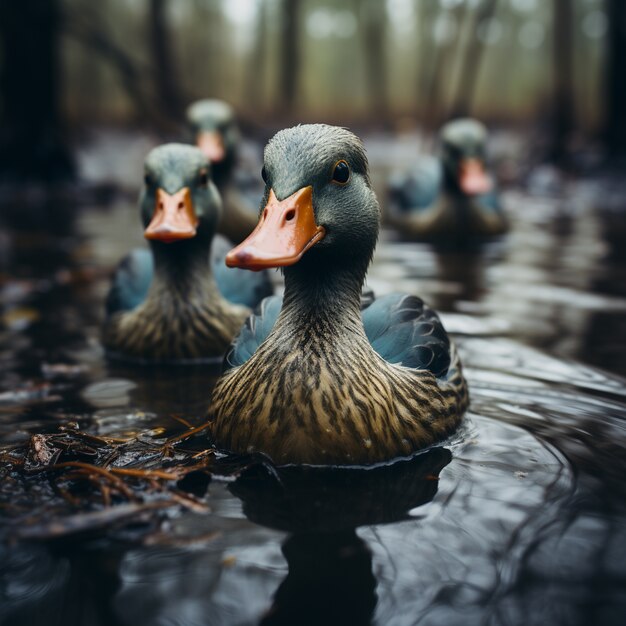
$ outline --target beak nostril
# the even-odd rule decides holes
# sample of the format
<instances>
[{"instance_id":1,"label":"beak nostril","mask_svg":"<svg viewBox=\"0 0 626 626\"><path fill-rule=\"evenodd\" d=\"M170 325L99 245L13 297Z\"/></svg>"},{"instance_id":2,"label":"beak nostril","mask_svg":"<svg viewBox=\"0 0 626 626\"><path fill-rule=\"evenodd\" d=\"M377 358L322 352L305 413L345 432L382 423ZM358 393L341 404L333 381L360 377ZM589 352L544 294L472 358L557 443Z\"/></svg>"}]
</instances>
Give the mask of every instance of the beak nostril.
<instances>
[{"instance_id":1,"label":"beak nostril","mask_svg":"<svg viewBox=\"0 0 626 626\"><path fill-rule=\"evenodd\" d=\"M182 201L178 203L178 209L181 210L184 208L184 204Z\"/></svg>"},{"instance_id":2,"label":"beak nostril","mask_svg":"<svg viewBox=\"0 0 626 626\"><path fill-rule=\"evenodd\" d=\"M287 221L291 221L295 216L295 209L291 209L287 211L285 215L285 220Z\"/></svg>"},{"instance_id":3,"label":"beak nostril","mask_svg":"<svg viewBox=\"0 0 626 626\"><path fill-rule=\"evenodd\" d=\"M268 211L266 208L263 213L263 219L267 219Z\"/></svg>"},{"instance_id":4,"label":"beak nostril","mask_svg":"<svg viewBox=\"0 0 626 626\"><path fill-rule=\"evenodd\" d=\"M165 203L161 202L158 204L158 208L161 210L165 209L164 208L164 204Z\"/></svg>"}]
</instances>

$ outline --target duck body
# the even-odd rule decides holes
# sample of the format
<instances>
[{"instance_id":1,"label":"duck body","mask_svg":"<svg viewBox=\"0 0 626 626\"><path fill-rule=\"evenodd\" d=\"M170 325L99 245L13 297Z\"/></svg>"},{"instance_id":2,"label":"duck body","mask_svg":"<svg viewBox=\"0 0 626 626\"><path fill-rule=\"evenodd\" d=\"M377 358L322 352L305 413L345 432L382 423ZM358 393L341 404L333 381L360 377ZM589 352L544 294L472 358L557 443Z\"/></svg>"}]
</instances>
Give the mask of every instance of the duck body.
<instances>
[{"instance_id":1,"label":"duck body","mask_svg":"<svg viewBox=\"0 0 626 626\"><path fill-rule=\"evenodd\" d=\"M441 130L439 158L424 156L414 167L390 180L388 192L389 198L390 222L407 236L427 241L456 243L500 235L506 232L508 225L500 204L499 196L485 165L485 151L486 131L483 125L472 119L461 119L449 123Z\"/></svg>"},{"instance_id":2,"label":"duck body","mask_svg":"<svg viewBox=\"0 0 626 626\"><path fill-rule=\"evenodd\" d=\"M361 289L378 234L379 207L369 182L366 159L360 141L349 131L322 125L309 125L282 131L268 145L265 156L267 208L254 234L226 257L228 262L255 269L266 262L270 252L264 245L264 231L273 222L275 209L283 211L283 226L294 221L302 224L308 206L315 224L299 238L303 248L287 258L283 249L277 256L285 271L285 298L265 299L257 313L249 319L225 360L232 368L217 382L210 411L212 436L218 446L241 453L264 452L277 464L369 464L406 456L448 436L458 425L467 404L467 392L458 355L435 313L418 298L395 293L376 300L361 312ZM351 169L348 182L331 178L341 160Z\"/></svg>"},{"instance_id":3,"label":"duck body","mask_svg":"<svg viewBox=\"0 0 626 626\"><path fill-rule=\"evenodd\" d=\"M109 355L150 362L172 363L204 361L219 358L225 351L249 313L248 305L252 306L272 290L267 275L246 276L241 270L220 269L214 274L213 267L224 255L225 243L219 244L212 254L212 239L220 208L219 194L208 177L209 167L205 157L194 147L177 144L168 144L152 151L146 160L147 182L140 201L146 234L150 241L150 250L136 250L126 257L116 272L107 301L103 340ZM230 298L226 299L220 289L220 283Z\"/></svg>"},{"instance_id":4,"label":"duck body","mask_svg":"<svg viewBox=\"0 0 626 626\"><path fill-rule=\"evenodd\" d=\"M186 117L190 141L199 147L211 162L213 179L221 195L224 208L217 229L229 239L237 243L243 240L254 228L257 222L257 206L252 206L238 190L232 178L237 160L240 135L233 108L226 102L216 99L202 99L193 103L187 108Z\"/></svg>"},{"instance_id":5,"label":"duck body","mask_svg":"<svg viewBox=\"0 0 626 626\"><path fill-rule=\"evenodd\" d=\"M236 367L221 380L219 391L230 396L231 402L223 406L223 424L215 423L213 430L222 446L240 452L262 451L278 463L339 464L369 464L409 455L415 451L443 439L456 428L467 402L467 393L458 356L435 313L418 298L400 293L375 300L360 316L315 312L305 334L300 310L277 320L274 316L280 298L270 299L265 314L250 318L226 360ZM265 338L263 333L275 321L275 325ZM275 375L267 376L268 367Z\"/></svg>"}]
</instances>

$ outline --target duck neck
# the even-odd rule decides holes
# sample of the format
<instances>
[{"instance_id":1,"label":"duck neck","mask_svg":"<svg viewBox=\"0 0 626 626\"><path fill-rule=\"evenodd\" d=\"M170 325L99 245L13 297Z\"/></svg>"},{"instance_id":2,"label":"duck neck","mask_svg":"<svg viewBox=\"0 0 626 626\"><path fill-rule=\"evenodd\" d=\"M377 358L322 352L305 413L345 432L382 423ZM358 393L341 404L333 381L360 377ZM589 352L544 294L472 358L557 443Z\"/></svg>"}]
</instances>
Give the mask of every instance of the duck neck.
<instances>
[{"instance_id":1,"label":"duck neck","mask_svg":"<svg viewBox=\"0 0 626 626\"><path fill-rule=\"evenodd\" d=\"M333 337L337 335L355 334L365 336L360 313L360 295L366 272L367 264L362 267L341 267L334 263L324 263L312 258L305 257L296 265L285 268L285 290L282 309L276 328L289 331L297 328L301 332L304 327L323 328L324 334Z\"/></svg>"},{"instance_id":2,"label":"duck neck","mask_svg":"<svg viewBox=\"0 0 626 626\"><path fill-rule=\"evenodd\" d=\"M450 170L451 169L444 164L444 184L446 191L452 195L456 196L463 197L464 195L459 185L458 176Z\"/></svg>"},{"instance_id":3,"label":"duck neck","mask_svg":"<svg viewBox=\"0 0 626 626\"><path fill-rule=\"evenodd\" d=\"M154 241L151 246L154 259L155 269L153 283L157 288L154 292L158 293L159 298L167 297L176 298L190 298L196 293L206 294L217 290L212 274L210 262L210 253L211 247L206 238L198 235L192 239L169 244Z\"/></svg>"},{"instance_id":4,"label":"duck neck","mask_svg":"<svg viewBox=\"0 0 626 626\"><path fill-rule=\"evenodd\" d=\"M211 165L211 174L214 183L222 194L231 181L233 172L235 158L231 151L228 151L226 156L222 161L216 162Z\"/></svg>"}]
</instances>

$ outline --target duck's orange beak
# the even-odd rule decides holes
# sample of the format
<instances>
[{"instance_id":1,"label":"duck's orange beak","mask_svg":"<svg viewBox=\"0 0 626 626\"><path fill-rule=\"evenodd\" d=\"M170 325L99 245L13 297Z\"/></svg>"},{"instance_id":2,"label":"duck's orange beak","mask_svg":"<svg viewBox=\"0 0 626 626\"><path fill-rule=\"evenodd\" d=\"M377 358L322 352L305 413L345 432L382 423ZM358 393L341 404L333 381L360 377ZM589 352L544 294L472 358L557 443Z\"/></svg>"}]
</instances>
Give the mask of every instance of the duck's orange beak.
<instances>
[{"instance_id":1,"label":"duck's orange beak","mask_svg":"<svg viewBox=\"0 0 626 626\"><path fill-rule=\"evenodd\" d=\"M146 239L171 243L179 240L192 238L196 235L196 231L199 221L195 213L189 187L184 187L171 196L160 188L157 190L153 218L144 233Z\"/></svg>"},{"instance_id":2,"label":"duck's orange beak","mask_svg":"<svg viewBox=\"0 0 626 626\"><path fill-rule=\"evenodd\" d=\"M225 260L228 267L236 267L258 271L264 269L291 265L299 261L305 252L325 236L325 228L316 224L312 202L312 187L307 185L282 201L278 201L273 190L270 190L269 198L255 230L240 244L228 253Z\"/></svg>"},{"instance_id":3,"label":"duck's orange beak","mask_svg":"<svg viewBox=\"0 0 626 626\"><path fill-rule=\"evenodd\" d=\"M197 135L196 144L209 160L214 163L222 161L225 157L226 153L223 139L220 133L216 131L202 131Z\"/></svg>"},{"instance_id":4,"label":"duck's orange beak","mask_svg":"<svg viewBox=\"0 0 626 626\"><path fill-rule=\"evenodd\" d=\"M459 166L459 185L462 191L469 195L481 195L489 192L492 187L492 183L486 172L484 164L481 160L474 158L467 158L462 160Z\"/></svg>"}]
</instances>

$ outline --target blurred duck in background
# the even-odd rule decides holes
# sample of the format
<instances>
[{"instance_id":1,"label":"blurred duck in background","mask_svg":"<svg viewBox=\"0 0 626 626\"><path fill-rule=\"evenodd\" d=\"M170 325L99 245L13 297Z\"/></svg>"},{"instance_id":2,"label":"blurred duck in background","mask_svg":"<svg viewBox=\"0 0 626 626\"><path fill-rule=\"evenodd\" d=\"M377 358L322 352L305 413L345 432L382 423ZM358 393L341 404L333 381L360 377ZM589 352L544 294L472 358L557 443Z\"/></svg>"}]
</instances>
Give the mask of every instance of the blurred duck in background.
<instances>
[{"instance_id":1,"label":"blurred duck in background","mask_svg":"<svg viewBox=\"0 0 626 626\"><path fill-rule=\"evenodd\" d=\"M216 99L203 99L193 103L187 108L186 117L192 140L211 162L214 182L222 197L224 210L217 230L236 243L242 241L256 226L258 218L258 207L249 202L237 189L233 180L234 169L236 164L240 135L233 108L224 101Z\"/></svg>"},{"instance_id":2,"label":"blurred duck in background","mask_svg":"<svg viewBox=\"0 0 626 626\"><path fill-rule=\"evenodd\" d=\"M439 157L423 157L411 170L391 179L389 185L389 221L404 234L409 237L444 245L461 246L474 241L503 234L508 228L494 183L486 168L486 149L487 131L483 124L473 119L465 118L452 121L442 127L439 140Z\"/></svg>"},{"instance_id":3,"label":"blurred duck in background","mask_svg":"<svg viewBox=\"0 0 626 626\"><path fill-rule=\"evenodd\" d=\"M221 211L220 194L211 179L211 165L202 151L196 147L180 144L166 144L151 151L145 160L145 184L140 197L141 217L151 249L135 249L121 263L115 274L112 287L107 298L103 342L110 356L149 362L171 363L200 362L221 358L253 306L273 291L266 272L252 273L225 267L224 258L230 246L223 238L214 236Z\"/></svg>"}]
</instances>

